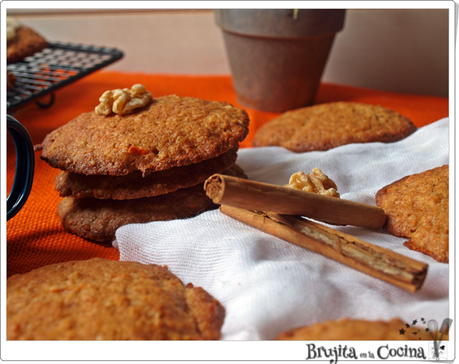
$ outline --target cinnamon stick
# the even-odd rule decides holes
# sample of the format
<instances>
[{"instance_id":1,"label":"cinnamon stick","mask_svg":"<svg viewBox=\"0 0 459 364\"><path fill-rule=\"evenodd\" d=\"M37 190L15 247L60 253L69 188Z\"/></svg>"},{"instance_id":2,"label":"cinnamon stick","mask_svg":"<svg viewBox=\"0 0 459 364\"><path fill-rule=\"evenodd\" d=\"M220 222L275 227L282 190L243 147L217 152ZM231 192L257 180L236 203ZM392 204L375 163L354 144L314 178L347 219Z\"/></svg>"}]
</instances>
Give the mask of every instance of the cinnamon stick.
<instances>
[{"instance_id":1,"label":"cinnamon stick","mask_svg":"<svg viewBox=\"0 0 459 364\"><path fill-rule=\"evenodd\" d=\"M422 286L427 273L428 265L392 251L369 243L350 235L296 216L290 216L272 213L260 212L255 212L226 205L221 205L220 209L222 213L277 237L332 259L362 272L411 292L415 292Z\"/></svg>"},{"instance_id":2,"label":"cinnamon stick","mask_svg":"<svg viewBox=\"0 0 459 364\"><path fill-rule=\"evenodd\" d=\"M303 216L331 224L340 225L351 225L365 228L376 229L382 228L386 220L386 216L383 210L379 207L334 197L326 196L291 188L258 182L220 174L214 174L206 180L204 187L207 195L216 204L227 205L244 209L272 212L282 214Z\"/></svg>"}]
</instances>

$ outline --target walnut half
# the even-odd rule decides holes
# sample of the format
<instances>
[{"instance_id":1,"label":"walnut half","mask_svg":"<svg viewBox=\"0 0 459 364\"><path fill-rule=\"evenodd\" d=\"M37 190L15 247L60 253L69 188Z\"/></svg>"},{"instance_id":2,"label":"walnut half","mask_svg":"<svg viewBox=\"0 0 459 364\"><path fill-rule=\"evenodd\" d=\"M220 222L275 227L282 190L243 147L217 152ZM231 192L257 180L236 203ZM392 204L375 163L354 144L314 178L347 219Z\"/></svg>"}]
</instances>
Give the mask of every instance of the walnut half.
<instances>
[{"instance_id":1,"label":"walnut half","mask_svg":"<svg viewBox=\"0 0 459 364\"><path fill-rule=\"evenodd\" d=\"M300 171L295 173L290 177L289 182L285 187L293 188L309 192L317 193L323 195L334 197L341 197L337 191L337 187L335 183L326 175L318 168L313 168L312 173L306 174Z\"/></svg>"},{"instance_id":2,"label":"walnut half","mask_svg":"<svg viewBox=\"0 0 459 364\"><path fill-rule=\"evenodd\" d=\"M127 114L138 108L144 107L145 106L152 102L153 98L150 92L146 91L145 87L140 84L134 84L130 90L128 88L111 90L105 91L99 99L100 103L95 109L95 113L99 115L110 115L112 112L119 115Z\"/></svg>"}]
</instances>

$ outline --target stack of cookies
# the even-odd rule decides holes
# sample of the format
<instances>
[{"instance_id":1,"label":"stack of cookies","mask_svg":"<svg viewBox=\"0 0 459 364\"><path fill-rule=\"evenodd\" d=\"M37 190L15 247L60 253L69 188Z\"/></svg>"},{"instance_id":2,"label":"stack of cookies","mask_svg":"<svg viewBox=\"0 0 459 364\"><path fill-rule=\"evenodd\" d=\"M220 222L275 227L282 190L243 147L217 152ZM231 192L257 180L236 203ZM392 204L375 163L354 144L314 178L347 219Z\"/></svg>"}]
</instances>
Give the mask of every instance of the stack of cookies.
<instances>
[{"instance_id":1,"label":"stack of cookies","mask_svg":"<svg viewBox=\"0 0 459 364\"><path fill-rule=\"evenodd\" d=\"M224 173L245 178L244 172L235 164L239 143L247 136L249 120L247 113L225 102L207 101L189 97L166 96L153 99L142 85L135 85L130 89L106 91L100 99L100 103L93 112L85 113L47 135L42 143L36 146L36 150L42 150L41 158L53 167L63 170L56 178L56 188L64 199L58 204L58 216L66 230L95 241L113 240L117 227L131 223L141 223L186 218L216 207L206 195L202 183L213 173Z\"/></svg>"}]
</instances>

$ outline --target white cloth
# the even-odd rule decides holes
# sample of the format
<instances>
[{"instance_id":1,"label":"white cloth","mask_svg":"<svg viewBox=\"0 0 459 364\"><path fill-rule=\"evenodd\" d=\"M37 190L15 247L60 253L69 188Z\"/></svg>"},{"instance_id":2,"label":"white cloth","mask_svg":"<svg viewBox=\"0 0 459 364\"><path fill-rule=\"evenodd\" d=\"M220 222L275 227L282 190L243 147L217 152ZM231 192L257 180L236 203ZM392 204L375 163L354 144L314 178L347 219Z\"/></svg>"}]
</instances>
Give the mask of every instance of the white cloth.
<instances>
[{"instance_id":1,"label":"white cloth","mask_svg":"<svg viewBox=\"0 0 459 364\"><path fill-rule=\"evenodd\" d=\"M422 288L416 293L410 293L322 256L267 234L224 215L217 209L190 219L127 225L117 230L114 246L120 250L120 259L165 265L185 283L191 282L196 286L201 286L222 303L226 310L226 316L222 331L222 340L274 340L278 334L289 329L327 320L336 320L346 317L374 320L398 317L410 323L415 319L434 319L440 322L449 315L449 264L439 263L428 256L408 249L402 245L407 239L394 237L383 230L374 231L346 226L339 229L367 241L429 264L427 278ZM375 205L374 194L382 187L406 175L417 173L449 163L448 119L444 119L419 129L415 133L401 141L389 144L375 143L347 145L323 152L311 152L296 154L279 147L240 149L237 162L253 180L281 185L286 184L291 174L300 171L309 172L317 166L337 184L341 198Z\"/></svg>"}]
</instances>

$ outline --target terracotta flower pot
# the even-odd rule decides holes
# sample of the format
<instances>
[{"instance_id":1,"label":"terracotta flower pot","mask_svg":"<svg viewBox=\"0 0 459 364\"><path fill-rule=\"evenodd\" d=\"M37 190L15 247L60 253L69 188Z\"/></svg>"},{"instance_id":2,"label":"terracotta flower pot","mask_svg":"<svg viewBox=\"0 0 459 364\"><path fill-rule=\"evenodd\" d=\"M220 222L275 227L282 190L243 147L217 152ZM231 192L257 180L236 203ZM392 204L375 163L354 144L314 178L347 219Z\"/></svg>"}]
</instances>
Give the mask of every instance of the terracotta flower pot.
<instances>
[{"instance_id":1,"label":"terracotta flower pot","mask_svg":"<svg viewBox=\"0 0 459 364\"><path fill-rule=\"evenodd\" d=\"M313 104L326 62L334 40L335 34L343 28L345 14L345 10L316 9L310 10L301 9L297 11L280 9L266 10L248 10L225 9L216 11L216 22L222 29L235 89L239 102L245 106L265 111L282 112Z\"/></svg>"}]
</instances>

